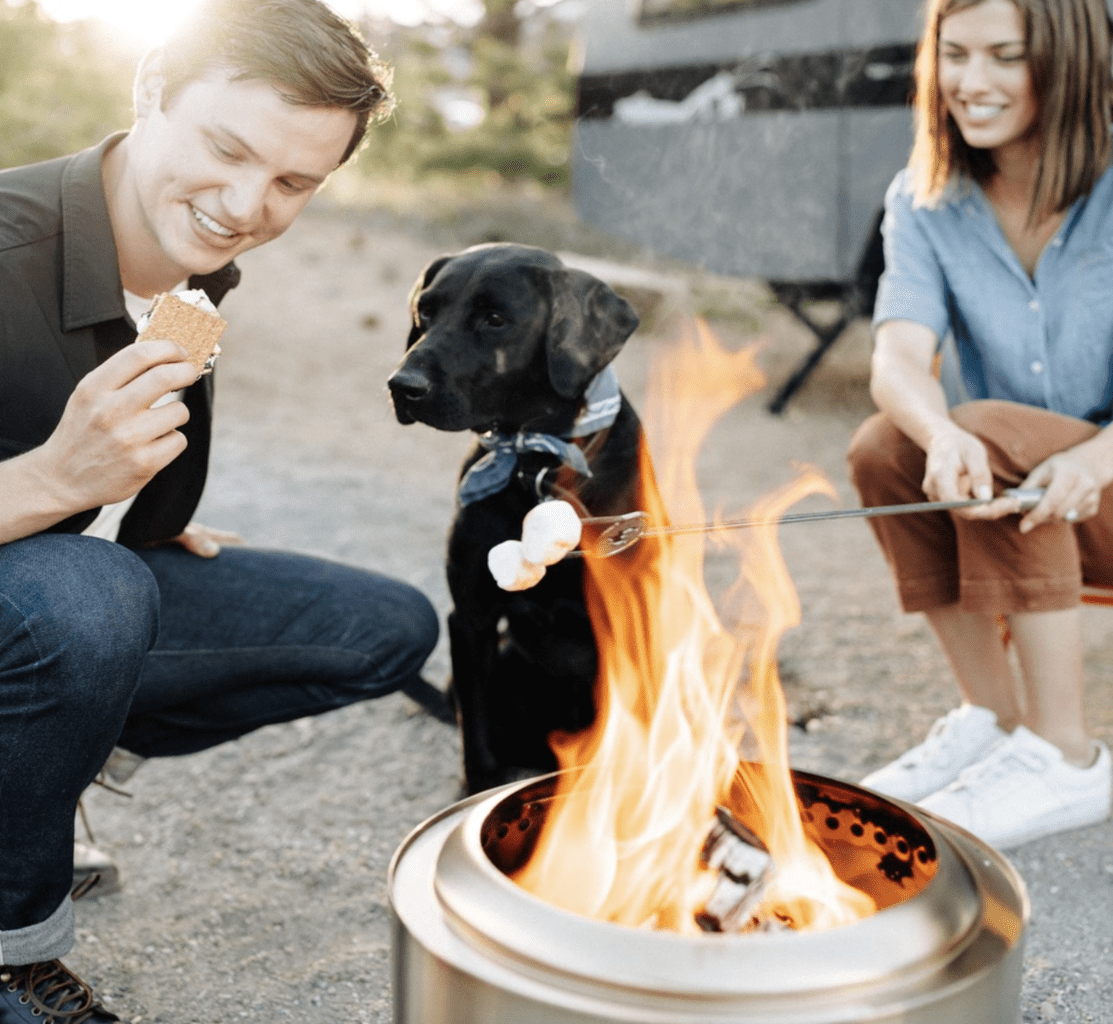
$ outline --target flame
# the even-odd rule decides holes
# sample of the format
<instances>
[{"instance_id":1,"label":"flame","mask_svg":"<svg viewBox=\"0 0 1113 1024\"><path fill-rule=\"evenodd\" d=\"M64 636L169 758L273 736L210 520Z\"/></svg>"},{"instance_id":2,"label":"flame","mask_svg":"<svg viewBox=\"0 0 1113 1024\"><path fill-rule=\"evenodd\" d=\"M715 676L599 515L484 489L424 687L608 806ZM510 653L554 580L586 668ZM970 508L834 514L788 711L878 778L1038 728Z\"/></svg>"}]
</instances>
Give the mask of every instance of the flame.
<instances>
[{"instance_id":1,"label":"flame","mask_svg":"<svg viewBox=\"0 0 1113 1024\"><path fill-rule=\"evenodd\" d=\"M776 519L802 496L833 489L816 471L805 471L793 483L767 497L752 511L764 525L730 535L740 552L741 576L727 598L737 614L733 628L723 627L704 582L705 536L680 534L646 538L623 556L587 560L586 596L600 651L597 722L589 731L550 738L562 769L582 769L560 775L552 808L532 857L514 879L545 901L582 915L638 927L696 931L694 915L708 897L716 877L698 864L698 852L718 804L728 805L766 842L778 870L759 913L804 928L829 927L856 920L876 909L869 897L839 881L822 852L804 834L789 772L784 701L776 669L776 650L781 634L799 621L799 604L777 545ZM709 430L730 407L764 383L752 347L735 353L724 349L701 320L654 367L644 418L664 454L655 470L643 445L641 499L652 525L669 523L668 508L680 523L705 521L696 478L696 456Z\"/></svg>"}]
</instances>

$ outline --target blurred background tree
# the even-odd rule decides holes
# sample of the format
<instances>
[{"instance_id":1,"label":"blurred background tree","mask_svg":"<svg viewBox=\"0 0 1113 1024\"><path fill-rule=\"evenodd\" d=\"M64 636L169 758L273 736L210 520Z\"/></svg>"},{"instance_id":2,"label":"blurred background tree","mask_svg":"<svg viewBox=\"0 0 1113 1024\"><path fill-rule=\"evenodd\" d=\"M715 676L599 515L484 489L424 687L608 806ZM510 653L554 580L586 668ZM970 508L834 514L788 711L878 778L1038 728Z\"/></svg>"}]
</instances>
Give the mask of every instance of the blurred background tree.
<instances>
[{"instance_id":1,"label":"blurred background tree","mask_svg":"<svg viewBox=\"0 0 1113 1024\"><path fill-rule=\"evenodd\" d=\"M491 183L526 182L560 193L567 186L575 76L569 65L575 30L567 11L574 0L485 0L483 16L472 26L441 19L410 28L379 20L362 25L366 37L395 69L396 112L389 121L374 128L356 164L358 176L370 185L413 184L450 176L462 185L473 179ZM139 51L114 38L96 20L59 23L47 18L36 0L0 0L0 166L11 166L65 154L95 143L113 130L129 126L131 118L130 86Z\"/></svg>"},{"instance_id":2,"label":"blurred background tree","mask_svg":"<svg viewBox=\"0 0 1113 1024\"><path fill-rule=\"evenodd\" d=\"M557 190L567 186L576 76L573 68L574 22L559 10L564 5L516 0L484 0L485 15L472 27L447 23L391 32L383 47L383 56L395 66L395 90L399 105L392 121L373 132L360 163L372 178L389 169L417 180L442 173L492 174L509 181L532 181Z\"/></svg>"},{"instance_id":3,"label":"blurred background tree","mask_svg":"<svg viewBox=\"0 0 1113 1024\"><path fill-rule=\"evenodd\" d=\"M116 129L127 127L131 120L131 80L138 53L120 46L96 22L55 23L43 14L35 0L0 0L0 166L12 166L54 157L86 147Z\"/></svg>"}]
</instances>

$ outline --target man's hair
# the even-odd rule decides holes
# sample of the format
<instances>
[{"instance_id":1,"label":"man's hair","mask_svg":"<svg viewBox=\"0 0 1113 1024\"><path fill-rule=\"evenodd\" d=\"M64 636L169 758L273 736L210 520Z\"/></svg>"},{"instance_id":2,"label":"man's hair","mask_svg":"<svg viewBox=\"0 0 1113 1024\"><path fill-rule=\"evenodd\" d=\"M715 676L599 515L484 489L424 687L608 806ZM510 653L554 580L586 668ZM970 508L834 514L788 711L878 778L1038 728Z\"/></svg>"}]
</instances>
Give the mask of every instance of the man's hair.
<instances>
[{"instance_id":1,"label":"man's hair","mask_svg":"<svg viewBox=\"0 0 1113 1024\"><path fill-rule=\"evenodd\" d=\"M394 102L390 92L391 73L352 26L318 0L204 0L189 19L154 53L164 80L162 99L164 108L182 88L216 68L226 69L232 81L265 80L275 83L284 99L291 103L351 110L358 117L354 133L339 163L343 163L359 148L371 120L381 120L391 112Z\"/></svg>"},{"instance_id":2,"label":"man's hair","mask_svg":"<svg viewBox=\"0 0 1113 1024\"><path fill-rule=\"evenodd\" d=\"M1110 118L1113 111L1113 73L1111 69L1111 23L1103 0L1011 0L1020 12L1025 28L1026 59L1038 108L1035 130L1042 144L1030 214L1032 218L1068 208L1078 198L1089 193L1110 162ZM938 84L940 22L948 15L977 6L985 0L929 0L915 67L915 138L909 163L915 199L930 206L939 199L954 174L964 174L982 183L996 171L990 151L969 146L949 113Z\"/></svg>"}]
</instances>

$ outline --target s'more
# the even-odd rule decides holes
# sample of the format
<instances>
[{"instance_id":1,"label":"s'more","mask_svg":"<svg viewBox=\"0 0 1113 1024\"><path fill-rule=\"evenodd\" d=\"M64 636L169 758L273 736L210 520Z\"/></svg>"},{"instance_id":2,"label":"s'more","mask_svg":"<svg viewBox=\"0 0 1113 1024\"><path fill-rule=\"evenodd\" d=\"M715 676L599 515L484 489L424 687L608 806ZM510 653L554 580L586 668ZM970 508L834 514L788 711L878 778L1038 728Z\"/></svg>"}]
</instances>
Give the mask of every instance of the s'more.
<instances>
[{"instance_id":1,"label":"s'more","mask_svg":"<svg viewBox=\"0 0 1113 1024\"><path fill-rule=\"evenodd\" d=\"M200 376L211 372L216 359L220 352L219 340L227 325L205 293L199 289L171 293L163 293L156 295L151 308L137 323L138 341L164 339L176 342L186 350L190 361Z\"/></svg>"}]
</instances>

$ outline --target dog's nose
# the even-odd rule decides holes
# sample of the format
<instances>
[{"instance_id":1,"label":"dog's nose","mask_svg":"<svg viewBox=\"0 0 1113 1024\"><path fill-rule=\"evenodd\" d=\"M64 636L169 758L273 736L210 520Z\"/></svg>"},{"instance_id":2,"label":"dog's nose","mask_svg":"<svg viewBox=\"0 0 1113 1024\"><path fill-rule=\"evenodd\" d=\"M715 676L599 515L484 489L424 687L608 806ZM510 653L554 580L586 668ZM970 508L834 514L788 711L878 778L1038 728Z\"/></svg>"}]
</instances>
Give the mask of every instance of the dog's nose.
<instances>
[{"instance_id":1,"label":"dog's nose","mask_svg":"<svg viewBox=\"0 0 1113 1024\"><path fill-rule=\"evenodd\" d=\"M402 367L395 371L388 379L388 386L393 396L410 401L418 401L426 397L431 389L431 383L429 379L424 373L410 368Z\"/></svg>"}]
</instances>

